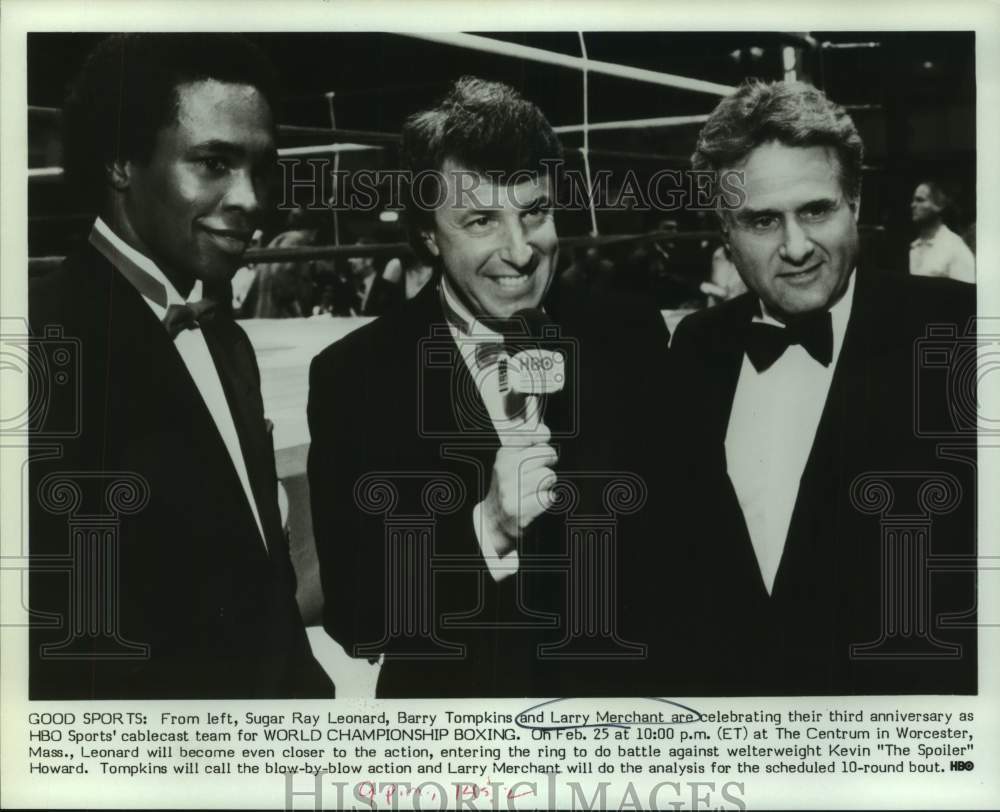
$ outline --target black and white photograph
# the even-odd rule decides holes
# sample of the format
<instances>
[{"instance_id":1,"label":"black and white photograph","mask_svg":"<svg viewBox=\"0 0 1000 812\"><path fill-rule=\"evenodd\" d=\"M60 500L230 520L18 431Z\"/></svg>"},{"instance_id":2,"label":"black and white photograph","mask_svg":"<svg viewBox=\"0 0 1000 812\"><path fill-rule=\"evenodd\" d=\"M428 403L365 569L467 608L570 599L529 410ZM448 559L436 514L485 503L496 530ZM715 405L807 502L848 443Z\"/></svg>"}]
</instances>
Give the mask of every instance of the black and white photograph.
<instances>
[{"instance_id":1,"label":"black and white photograph","mask_svg":"<svg viewBox=\"0 0 1000 812\"><path fill-rule=\"evenodd\" d=\"M2 374L21 399L4 398L4 657L22 676L3 679L31 735L31 757L107 780L171 774L173 751L130 750L133 742L271 741L274 726L327 727L326 749L295 749L321 734L289 734L298 763L341 759L329 731L342 724L447 736L438 719L541 750L468 748L487 763L472 794L383 791L372 778L347 789L358 808L427 803L488 808L503 760L602 762L601 739L616 737L623 784L633 768L655 784L650 739L701 742L672 755L714 782L708 796L678 793L675 808L746 808L775 803L725 757L781 758L783 750L719 748L732 721L735 739L799 739L794 723L841 725L804 738L884 738L875 721L941 723L912 737L945 745L816 745L817 772L842 772L844 808L862 802L849 783L878 773L968 771L979 781L997 744L970 733L994 692L996 516L988 482L996 423L985 391L997 344L989 223L977 247L977 221L997 208L982 171L997 162L981 94L1000 77L983 73L983 38L975 25L827 25L666 26L556 24L455 27L448 19L359 28L321 2L318 23L201 25L189 8L178 25L29 26L19 41L23 75L4 73L22 116L16 197L5 182L4 285ZM84 718L110 750L38 750L46 719L73 743ZM243 774L258 774L268 756L191 750L200 780L230 757ZM379 756L461 774L456 752L397 748ZM230 724L229 734L127 734L127 729ZM298 808L291 775L273 778L274 799L248 803ZM517 801L539 808L567 802L549 788ZM3 758L28 749L7 730ZM594 753L572 746L575 737L599 740Z\"/></svg>"}]
</instances>

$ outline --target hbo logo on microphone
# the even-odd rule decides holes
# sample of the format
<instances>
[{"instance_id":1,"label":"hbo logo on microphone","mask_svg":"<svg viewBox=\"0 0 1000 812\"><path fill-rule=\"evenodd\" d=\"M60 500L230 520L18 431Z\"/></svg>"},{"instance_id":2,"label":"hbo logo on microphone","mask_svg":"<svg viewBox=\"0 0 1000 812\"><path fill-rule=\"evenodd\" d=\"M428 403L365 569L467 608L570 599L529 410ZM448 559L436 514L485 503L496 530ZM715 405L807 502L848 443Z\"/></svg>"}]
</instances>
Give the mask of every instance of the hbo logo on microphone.
<instances>
[{"instance_id":1,"label":"hbo logo on microphone","mask_svg":"<svg viewBox=\"0 0 1000 812\"><path fill-rule=\"evenodd\" d=\"M443 441L493 443L498 435L496 409L505 408L515 423L518 415L539 409L541 418L552 432L553 439L572 437L578 435L580 406L579 379L580 350L577 339L563 336L558 325L546 324L533 335L527 323L521 324L516 316L502 341L485 341L477 335L454 334L447 324L434 324L429 335L418 342L416 363L418 432L422 436ZM557 421L548 418L556 409L560 415ZM489 406L483 398L491 399Z\"/></svg>"}]
</instances>

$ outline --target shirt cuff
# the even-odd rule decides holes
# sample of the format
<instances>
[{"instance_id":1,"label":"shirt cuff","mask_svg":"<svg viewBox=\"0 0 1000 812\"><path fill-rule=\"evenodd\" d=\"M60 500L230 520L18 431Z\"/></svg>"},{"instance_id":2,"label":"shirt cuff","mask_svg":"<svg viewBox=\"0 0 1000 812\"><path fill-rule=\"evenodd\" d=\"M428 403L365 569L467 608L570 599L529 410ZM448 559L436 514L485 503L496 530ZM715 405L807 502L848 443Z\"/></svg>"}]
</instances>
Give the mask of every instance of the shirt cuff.
<instances>
[{"instance_id":1,"label":"shirt cuff","mask_svg":"<svg viewBox=\"0 0 1000 812\"><path fill-rule=\"evenodd\" d=\"M486 527L482 518L482 503L478 503L474 508L472 518L478 542L488 569L495 582L499 582L517 573L519 566L519 557L516 547L501 556L497 551L498 547L496 538Z\"/></svg>"}]
</instances>

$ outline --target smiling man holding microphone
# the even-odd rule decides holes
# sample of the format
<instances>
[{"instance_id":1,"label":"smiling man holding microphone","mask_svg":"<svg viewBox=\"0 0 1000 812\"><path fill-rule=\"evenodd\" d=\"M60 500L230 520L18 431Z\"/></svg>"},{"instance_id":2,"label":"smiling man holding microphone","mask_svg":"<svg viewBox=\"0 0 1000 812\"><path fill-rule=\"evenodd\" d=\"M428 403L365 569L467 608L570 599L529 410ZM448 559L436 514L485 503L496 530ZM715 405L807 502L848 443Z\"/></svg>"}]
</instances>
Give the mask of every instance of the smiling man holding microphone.
<instances>
[{"instance_id":1,"label":"smiling man holding microphone","mask_svg":"<svg viewBox=\"0 0 1000 812\"><path fill-rule=\"evenodd\" d=\"M644 663L647 612L640 610L635 571L649 563L635 552L646 542L641 509L659 460L645 433L661 405L656 391L668 334L656 309L636 303L557 301L553 294L559 243L553 214L555 163L561 159L560 143L540 110L507 85L467 77L456 82L442 101L406 120L401 154L412 181L407 211L414 248L436 268L435 280L399 312L359 329L318 355L312 365L309 413L312 441L309 466L315 532L326 601L325 629L354 656L385 659L377 691L379 696L510 696L631 692L620 666ZM593 604L605 622L580 646L582 613ZM600 515L602 539L575 532L572 518ZM582 582L595 566L603 580L597 589ZM623 390L635 395L626 408L620 401Z\"/></svg>"}]
</instances>

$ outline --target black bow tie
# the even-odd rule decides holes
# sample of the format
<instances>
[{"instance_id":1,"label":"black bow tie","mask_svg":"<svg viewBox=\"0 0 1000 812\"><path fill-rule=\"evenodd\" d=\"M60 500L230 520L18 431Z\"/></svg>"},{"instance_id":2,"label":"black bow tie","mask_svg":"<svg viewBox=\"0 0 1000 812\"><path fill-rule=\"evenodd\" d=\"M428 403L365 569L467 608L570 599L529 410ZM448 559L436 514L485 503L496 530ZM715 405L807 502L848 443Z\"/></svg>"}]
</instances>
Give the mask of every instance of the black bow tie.
<instances>
[{"instance_id":1,"label":"black bow tie","mask_svg":"<svg viewBox=\"0 0 1000 812\"><path fill-rule=\"evenodd\" d=\"M751 324L747 342L746 354L758 372L762 372L774 364L789 346L799 344L817 361L825 367L831 363L833 355L833 343L832 320L829 311L825 311L796 320L783 327L761 322L755 322Z\"/></svg>"},{"instance_id":2,"label":"black bow tie","mask_svg":"<svg viewBox=\"0 0 1000 812\"><path fill-rule=\"evenodd\" d=\"M171 339L175 339L179 333L186 329L198 329L202 323L210 321L215 315L216 302L208 299L203 299L196 302L185 304L170 304L163 319L163 323Z\"/></svg>"}]
</instances>

